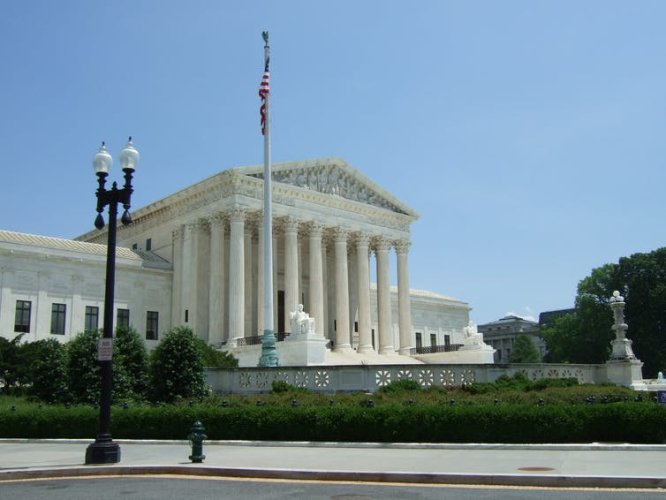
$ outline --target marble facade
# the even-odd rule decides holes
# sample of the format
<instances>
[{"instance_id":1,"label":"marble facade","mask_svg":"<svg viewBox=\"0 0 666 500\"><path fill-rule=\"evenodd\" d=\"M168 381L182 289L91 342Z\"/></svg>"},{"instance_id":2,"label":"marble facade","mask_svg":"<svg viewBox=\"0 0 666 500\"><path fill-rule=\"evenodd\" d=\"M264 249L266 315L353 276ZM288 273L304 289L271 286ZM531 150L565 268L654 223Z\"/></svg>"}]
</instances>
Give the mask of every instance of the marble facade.
<instances>
[{"instance_id":1,"label":"marble facade","mask_svg":"<svg viewBox=\"0 0 666 500\"><path fill-rule=\"evenodd\" d=\"M368 360L413 355L416 337L439 343L463 344L470 308L466 303L430 292L409 289L410 225L419 218L416 212L341 159L328 159L273 164L273 243L274 323L277 331L290 334L290 315L301 303L312 320L314 333L333 354L357 354ZM132 326L145 335L143 315L149 310L160 315L160 334L177 325L189 325L202 340L230 351L249 347L263 331L263 234L262 229L263 166L228 169L133 212L133 224L118 227L118 264L116 308L132 308ZM12 330L17 301L29 296L37 323L32 319L33 340L49 337L47 310L55 300L68 302L68 337L83 329L82 311L94 304L102 318L105 231L90 231L73 241L0 231L0 260L2 284L0 323L4 335ZM15 278L22 272L61 273L65 282L81 281L88 294L84 299L77 299L76 286L56 293L43 279L29 281ZM22 280L25 293L15 284Z\"/></svg>"},{"instance_id":2,"label":"marble facade","mask_svg":"<svg viewBox=\"0 0 666 500\"><path fill-rule=\"evenodd\" d=\"M289 315L300 303L315 321L315 330L330 340L334 351L409 355L414 342L409 282L410 225L419 218L417 213L343 160L330 158L317 160L273 164L274 323L278 332L289 332ZM229 169L134 212L132 225L118 229L119 245L152 251L173 264L172 325L189 324L201 338L214 345L234 347L261 334L263 325L262 232L263 167L258 166ZM104 242L105 232L93 231L80 237L81 241ZM462 314L458 331L466 324L469 308L461 302L454 314ZM391 276L390 259L396 262L396 276ZM374 273L377 287L371 291L371 277ZM397 281L397 291L392 292L391 281ZM392 305L394 292L398 307Z\"/></svg>"}]
</instances>

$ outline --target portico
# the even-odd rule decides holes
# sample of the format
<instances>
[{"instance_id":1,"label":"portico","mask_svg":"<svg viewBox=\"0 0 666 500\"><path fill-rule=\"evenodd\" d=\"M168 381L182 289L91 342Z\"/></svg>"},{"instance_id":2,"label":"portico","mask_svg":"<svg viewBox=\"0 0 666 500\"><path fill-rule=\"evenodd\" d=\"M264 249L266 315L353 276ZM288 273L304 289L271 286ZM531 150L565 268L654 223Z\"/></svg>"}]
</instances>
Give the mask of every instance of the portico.
<instances>
[{"instance_id":1,"label":"portico","mask_svg":"<svg viewBox=\"0 0 666 500\"><path fill-rule=\"evenodd\" d=\"M331 341L333 350L387 355L406 354L412 346L408 270L408 251L410 244L410 225L419 215L345 162L336 158L286 163L273 165L273 250L275 322L277 332L289 332L289 315L300 303L315 321L316 331ZM140 246L142 241L151 241L151 250L173 263L172 325L190 325L197 335L211 344L235 346L262 333L263 274L261 252L263 241L261 228L263 176L262 167L242 167L225 171L135 212L133 224L119 231L118 240L125 246ZM397 319L391 316L391 281L397 278L399 303ZM378 312L373 318L370 283L372 270L377 276L376 301ZM392 277L389 262L393 251L397 256L397 276ZM81 237L89 242L101 239L102 233L93 232Z\"/></svg>"}]
</instances>

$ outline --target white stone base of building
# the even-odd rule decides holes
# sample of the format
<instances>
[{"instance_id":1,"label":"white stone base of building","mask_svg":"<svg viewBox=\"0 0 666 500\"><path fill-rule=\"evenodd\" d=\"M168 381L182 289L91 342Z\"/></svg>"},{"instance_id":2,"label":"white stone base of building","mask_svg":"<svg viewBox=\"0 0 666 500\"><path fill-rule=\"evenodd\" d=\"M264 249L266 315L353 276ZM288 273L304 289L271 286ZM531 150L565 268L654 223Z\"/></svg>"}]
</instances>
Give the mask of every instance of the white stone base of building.
<instances>
[{"instance_id":1,"label":"white stone base of building","mask_svg":"<svg viewBox=\"0 0 666 500\"><path fill-rule=\"evenodd\" d=\"M288 367L327 366L399 365L416 364L423 364L424 362L413 357L396 354L383 355L373 352L360 354L352 349L336 351L327 348L328 339L316 336L304 336L290 336L288 340L277 343L277 353L280 366ZM233 347L226 350L239 360L239 367L244 368L257 366L261 352L261 345L251 345L247 346Z\"/></svg>"},{"instance_id":2,"label":"white stone base of building","mask_svg":"<svg viewBox=\"0 0 666 500\"><path fill-rule=\"evenodd\" d=\"M486 345L480 346L474 346L463 346L457 351L416 355L415 358L427 364L448 364L452 365L463 364L494 364L494 349L490 346Z\"/></svg>"}]
</instances>

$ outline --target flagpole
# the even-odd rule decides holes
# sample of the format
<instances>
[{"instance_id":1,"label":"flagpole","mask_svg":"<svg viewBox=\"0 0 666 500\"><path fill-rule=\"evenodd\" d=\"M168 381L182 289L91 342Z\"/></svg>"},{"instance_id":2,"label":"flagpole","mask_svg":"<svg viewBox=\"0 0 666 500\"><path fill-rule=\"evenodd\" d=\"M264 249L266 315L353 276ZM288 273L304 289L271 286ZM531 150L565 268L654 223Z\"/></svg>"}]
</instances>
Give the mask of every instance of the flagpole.
<instances>
[{"instance_id":1,"label":"flagpole","mask_svg":"<svg viewBox=\"0 0 666 500\"><path fill-rule=\"evenodd\" d=\"M263 102L261 110L262 116L262 130L264 137L264 185L263 226L263 249L264 295L263 299L264 315L264 331L261 339L262 347L261 355L258 366L263 367L274 367L279 366L276 348L276 340L274 329L273 282L272 193L270 115L269 66L270 58L270 49L268 39L268 31L263 31L262 36L265 42L264 49L264 56L265 68L259 94Z\"/></svg>"}]
</instances>

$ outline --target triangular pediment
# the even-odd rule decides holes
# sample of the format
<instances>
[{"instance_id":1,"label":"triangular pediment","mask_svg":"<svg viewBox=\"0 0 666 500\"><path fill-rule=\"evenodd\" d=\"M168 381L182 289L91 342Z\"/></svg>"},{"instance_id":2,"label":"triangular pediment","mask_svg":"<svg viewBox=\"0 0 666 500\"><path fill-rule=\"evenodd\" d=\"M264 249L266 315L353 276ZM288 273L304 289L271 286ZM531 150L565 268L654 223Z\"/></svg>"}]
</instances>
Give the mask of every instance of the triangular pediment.
<instances>
[{"instance_id":1,"label":"triangular pediment","mask_svg":"<svg viewBox=\"0 0 666 500\"><path fill-rule=\"evenodd\" d=\"M416 218L419 214L390 194L346 162L338 158L329 158L325 159L272 164L272 182L285 184L374 206ZM255 178L264 179L263 169L259 167L246 167L235 171Z\"/></svg>"}]
</instances>

